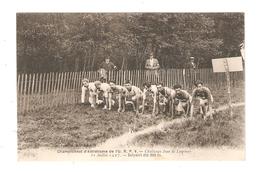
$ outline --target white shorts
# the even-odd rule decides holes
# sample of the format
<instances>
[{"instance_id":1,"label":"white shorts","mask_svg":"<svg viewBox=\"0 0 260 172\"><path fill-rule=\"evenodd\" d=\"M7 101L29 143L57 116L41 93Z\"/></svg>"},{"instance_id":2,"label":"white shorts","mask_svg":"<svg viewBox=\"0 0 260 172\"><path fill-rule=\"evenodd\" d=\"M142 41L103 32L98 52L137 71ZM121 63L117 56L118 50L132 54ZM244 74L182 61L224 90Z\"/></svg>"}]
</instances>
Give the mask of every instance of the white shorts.
<instances>
[{"instance_id":1,"label":"white shorts","mask_svg":"<svg viewBox=\"0 0 260 172\"><path fill-rule=\"evenodd\" d=\"M176 108L176 111L181 112L185 112L184 107L187 106L187 102L185 102L179 101L179 102Z\"/></svg>"},{"instance_id":2,"label":"white shorts","mask_svg":"<svg viewBox=\"0 0 260 172\"><path fill-rule=\"evenodd\" d=\"M208 104L208 99L206 99L198 98L199 102L199 105L202 106L207 106Z\"/></svg>"}]
</instances>

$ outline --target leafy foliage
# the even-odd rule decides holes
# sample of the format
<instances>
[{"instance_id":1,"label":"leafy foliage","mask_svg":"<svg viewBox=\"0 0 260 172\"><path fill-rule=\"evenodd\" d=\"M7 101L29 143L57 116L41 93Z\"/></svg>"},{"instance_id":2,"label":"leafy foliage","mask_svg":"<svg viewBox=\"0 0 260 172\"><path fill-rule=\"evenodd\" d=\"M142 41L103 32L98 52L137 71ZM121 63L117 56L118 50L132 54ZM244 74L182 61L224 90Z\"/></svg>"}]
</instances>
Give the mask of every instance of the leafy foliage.
<instances>
[{"instance_id":1,"label":"leafy foliage","mask_svg":"<svg viewBox=\"0 0 260 172\"><path fill-rule=\"evenodd\" d=\"M187 62L189 56L193 56L199 59L200 67L210 67L212 58L231 56L235 56L239 55L239 45L244 39L244 15L241 13L179 13L76 13L72 14L68 13L17 13L17 65L18 72L40 72L65 71L96 70L105 57L109 56L119 69L142 69L149 52L153 52L159 61L162 68L183 68Z\"/></svg>"}]
</instances>

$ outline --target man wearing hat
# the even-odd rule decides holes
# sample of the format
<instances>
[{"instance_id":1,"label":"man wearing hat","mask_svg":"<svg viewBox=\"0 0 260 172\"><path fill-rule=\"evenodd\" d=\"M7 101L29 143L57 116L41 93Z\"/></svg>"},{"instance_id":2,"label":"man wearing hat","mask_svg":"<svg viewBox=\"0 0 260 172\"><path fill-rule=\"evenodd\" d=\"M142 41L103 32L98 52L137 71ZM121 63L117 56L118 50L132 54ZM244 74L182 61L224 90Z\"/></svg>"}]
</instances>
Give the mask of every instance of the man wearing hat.
<instances>
[{"instance_id":1,"label":"man wearing hat","mask_svg":"<svg viewBox=\"0 0 260 172\"><path fill-rule=\"evenodd\" d=\"M188 66L189 64L188 68L196 70L194 69L196 69L196 65L194 59L196 58L193 57L188 58L190 59L189 63Z\"/></svg>"},{"instance_id":2,"label":"man wearing hat","mask_svg":"<svg viewBox=\"0 0 260 172\"><path fill-rule=\"evenodd\" d=\"M240 49L240 52L243 59L244 61L245 55L245 47L244 42L239 45Z\"/></svg>"},{"instance_id":3,"label":"man wearing hat","mask_svg":"<svg viewBox=\"0 0 260 172\"><path fill-rule=\"evenodd\" d=\"M187 74L187 78L189 78L190 82L193 83L197 80L197 75L198 61L196 65L195 58L193 57L189 57L189 60L186 67L188 69Z\"/></svg>"}]
</instances>

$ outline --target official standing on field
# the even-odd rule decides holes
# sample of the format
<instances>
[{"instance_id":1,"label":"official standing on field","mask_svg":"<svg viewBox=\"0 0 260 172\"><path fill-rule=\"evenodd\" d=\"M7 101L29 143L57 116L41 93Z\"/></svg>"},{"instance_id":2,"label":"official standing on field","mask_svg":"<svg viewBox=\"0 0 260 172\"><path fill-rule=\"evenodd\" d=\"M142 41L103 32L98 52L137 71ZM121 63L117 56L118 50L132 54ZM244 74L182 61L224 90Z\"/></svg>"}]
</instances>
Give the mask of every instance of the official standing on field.
<instances>
[{"instance_id":1,"label":"official standing on field","mask_svg":"<svg viewBox=\"0 0 260 172\"><path fill-rule=\"evenodd\" d=\"M186 73L189 83L194 84L197 79L198 79L197 76L198 62L196 64L195 59L194 57L189 57L189 60L186 66Z\"/></svg>"},{"instance_id":2,"label":"official standing on field","mask_svg":"<svg viewBox=\"0 0 260 172\"><path fill-rule=\"evenodd\" d=\"M99 68L99 72L98 70L101 79L105 80L106 81L107 81L108 75L108 71L116 70L118 68L114 65L115 64L111 62L109 57L106 57L105 61L101 63L100 67Z\"/></svg>"},{"instance_id":3,"label":"official standing on field","mask_svg":"<svg viewBox=\"0 0 260 172\"><path fill-rule=\"evenodd\" d=\"M159 75L158 71L160 68L160 66L158 61L155 57L154 59L153 53L150 53L149 59L146 60L145 66L146 72L146 76L149 78L153 76L155 76L157 81L159 81Z\"/></svg>"}]
</instances>

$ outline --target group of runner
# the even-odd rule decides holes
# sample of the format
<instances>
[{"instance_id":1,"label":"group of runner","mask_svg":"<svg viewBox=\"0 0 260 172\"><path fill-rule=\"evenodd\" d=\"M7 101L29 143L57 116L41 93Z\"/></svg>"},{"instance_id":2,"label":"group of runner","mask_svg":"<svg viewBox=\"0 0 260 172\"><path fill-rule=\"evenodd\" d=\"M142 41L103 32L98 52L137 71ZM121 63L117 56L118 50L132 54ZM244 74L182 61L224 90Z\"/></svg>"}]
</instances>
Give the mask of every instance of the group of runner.
<instances>
[{"instance_id":1,"label":"group of runner","mask_svg":"<svg viewBox=\"0 0 260 172\"><path fill-rule=\"evenodd\" d=\"M148 104L147 101L150 99L153 103L152 114L155 115L161 112L166 114L169 113L173 116L176 115L182 115L186 117L193 117L194 113L194 105L197 104L199 105L199 112L205 120L207 117L213 118L212 113L212 109L213 97L211 93L210 89L204 86L202 81L195 81L195 87L190 95L187 90L184 90L180 84L175 84L172 88L165 86L162 82L154 84L148 82L144 83L142 88L132 85L130 81L126 81L123 85L118 85L115 81L111 80L107 82L103 79L91 82L86 78L82 80L82 86L81 103L85 104L86 103L85 99L87 91L89 93L88 100L92 108L96 108L98 106L103 106L103 109L112 110L113 107L117 106L117 112L125 112L127 104L131 104L132 106L131 110L133 110L137 114L144 113L145 110Z\"/></svg>"}]
</instances>

